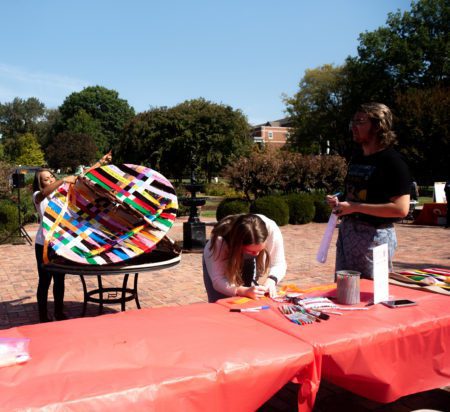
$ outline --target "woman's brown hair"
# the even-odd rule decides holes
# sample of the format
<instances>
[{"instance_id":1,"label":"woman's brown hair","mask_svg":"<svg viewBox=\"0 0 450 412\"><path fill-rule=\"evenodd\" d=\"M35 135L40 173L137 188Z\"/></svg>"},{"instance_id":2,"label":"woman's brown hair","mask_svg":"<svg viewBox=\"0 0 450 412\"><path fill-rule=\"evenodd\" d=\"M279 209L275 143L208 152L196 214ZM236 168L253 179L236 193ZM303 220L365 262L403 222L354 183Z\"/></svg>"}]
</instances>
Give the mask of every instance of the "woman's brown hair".
<instances>
[{"instance_id":1,"label":"woman's brown hair","mask_svg":"<svg viewBox=\"0 0 450 412\"><path fill-rule=\"evenodd\" d=\"M33 193L37 191L41 192L42 190L41 181L40 177L42 172L46 171L54 175L54 174L50 169L44 168L42 168L35 172L33 183Z\"/></svg>"},{"instance_id":2,"label":"woman's brown hair","mask_svg":"<svg viewBox=\"0 0 450 412\"><path fill-rule=\"evenodd\" d=\"M243 261L243 255L242 250L243 246L264 243L268 236L268 231L265 223L258 215L250 214L237 214L228 216L219 221L213 229L211 235L211 241L210 250L215 253L219 254L217 242L218 237L221 237L228 247L228 254L225 274L229 282L238 285L243 285L242 275ZM258 255L256 259L257 275L260 276L266 272L270 263L270 256L264 248Z\"/></svg>"}]
</instances>

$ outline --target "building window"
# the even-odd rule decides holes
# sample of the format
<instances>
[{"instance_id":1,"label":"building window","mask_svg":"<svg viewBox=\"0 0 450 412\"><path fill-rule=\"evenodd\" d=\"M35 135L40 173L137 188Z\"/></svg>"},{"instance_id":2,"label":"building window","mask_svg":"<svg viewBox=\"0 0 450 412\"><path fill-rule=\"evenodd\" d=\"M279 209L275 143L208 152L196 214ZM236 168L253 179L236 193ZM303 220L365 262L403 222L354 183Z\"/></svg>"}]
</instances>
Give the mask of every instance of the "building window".
<instances>
[{"instance_id":1,"label":"building window","mask_svg":"<svg viewBox=\"0 0 450 412\"><path fill-rule=\"evenodd\" d=\"M273 133L274 132L270 131L268 133L268 139L273 139Z\"/></svg>"}]
</instances>

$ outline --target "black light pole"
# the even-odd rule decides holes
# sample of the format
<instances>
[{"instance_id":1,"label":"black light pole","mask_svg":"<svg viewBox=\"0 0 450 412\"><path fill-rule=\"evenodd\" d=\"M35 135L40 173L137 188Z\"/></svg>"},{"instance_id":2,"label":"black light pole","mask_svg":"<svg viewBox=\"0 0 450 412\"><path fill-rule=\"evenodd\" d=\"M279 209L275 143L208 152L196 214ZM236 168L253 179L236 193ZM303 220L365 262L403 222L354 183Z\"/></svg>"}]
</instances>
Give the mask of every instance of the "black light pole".
<instances>
[{"instance_id":1,"label":"black light pole","mask_svg":"<svg viewBox=\"0 0 450 412\"><path fill-rule=\"evenodd\" d=\"M13 175L13 188L17 188L18 200L17 206L18 208L18 239L20 239L20 243L24 243L23 241L25 238L25 241L32 245L32 240L31 238L25 229L22 224L21 213L21 193L20 189L25 186L25 182L24 175L20 173L20 169L16 169Z\"/></svg>"}]
</instances>

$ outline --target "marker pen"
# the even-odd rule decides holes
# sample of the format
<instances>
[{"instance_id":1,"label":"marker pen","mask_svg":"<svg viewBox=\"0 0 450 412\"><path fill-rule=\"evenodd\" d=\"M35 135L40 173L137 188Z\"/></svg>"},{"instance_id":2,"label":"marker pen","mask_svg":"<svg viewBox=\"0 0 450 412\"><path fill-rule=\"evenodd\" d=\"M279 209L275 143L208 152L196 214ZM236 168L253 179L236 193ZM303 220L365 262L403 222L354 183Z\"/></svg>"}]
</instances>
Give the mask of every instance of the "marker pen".
<instances>
[{"instance_id":1,"label":"marker pen","mask_svg":"<svg viewBox=\"0 0 450 412\"><path fill-rule=\"evenodd\" d=\"M261 310L269 309L270 307L269 305L265 305L263 306L248 308L234 308L230 309L230 312L258 312Z\"/></svg>"},{"instance_id":2,"label":"marker pen","mask_svg":"<svg viewBox=\"0 0 450 412\"><path fill-rule=\"evenodd\" d=\"M331 195L331 197L338 197L342 195L342 192L338 192L336 193ZM324 199L324 203L327 203L326 199L325 201Z\"/></svg>"}]
</instances>

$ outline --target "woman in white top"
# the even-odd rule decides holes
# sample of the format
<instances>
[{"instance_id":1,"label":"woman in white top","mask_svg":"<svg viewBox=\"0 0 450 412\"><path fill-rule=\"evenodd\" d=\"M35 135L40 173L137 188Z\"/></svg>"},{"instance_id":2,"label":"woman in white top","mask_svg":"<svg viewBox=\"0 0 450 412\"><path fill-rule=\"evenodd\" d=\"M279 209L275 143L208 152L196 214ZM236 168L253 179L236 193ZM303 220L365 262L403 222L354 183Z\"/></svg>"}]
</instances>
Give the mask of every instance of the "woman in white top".
<instances>
[{"instance_id":1,"label":"woman in white top","mask_svg":"<svg viewBox=\"0 0 450 412\"><path fill-rule=\"evenodd\" d=\"M56 320L62 320L67 318L63 311L64 289L64 274L54 274L46 269L43 263L44 236L42 223L45 210L55 190L65 182L73 184L76 180L76 176L69 176L62 179L57 179L51 171L47 169L43 169L36 172L33 184L33 201L36 209L39 215L40 226L37 233L35 241L35 253L39 278L37 293L37 299L40 322L50 322L47 311L48 290L53 277L54 314Z\"/></svg>"},{"instance_id":2,"label":"woman in white top","mask_svg":"<svg viewBox=\"0 0 450 412\"><path fill-rule=\"evenodd\" d=\"M268 294L273 297L276 293L276 285L286 274L286 263L284 253L283 239L280 230L275 222L264 215L246 214L228 216L217 223L211 234L211 238L204 248L203 261L203 276L209 302L214 302L222 298L233 296L244 296L256 299ZM258 283L260 278L267 276L262 284Z\"/></svg>"},{"instance_id":3,"label":"woman in white top","mask_svg":"<svg viewBox=\"0 0 450 412\"><path fill-rule=\"evenodd\" d=\"M36 209L39 215L40 226L37 233L35 241L35 253L39 278L37 292L37 297L39 316L40 322L48 322L52 320L48 317L47 306L49 285L53 279L54 315L56 320L63 320L68 318L63 312L64 288L64 274L58 274L48 271L43 264L43 252L45 239L43 233L43 228L42 223L45 210L55 191L64 183L75 184L77 176L68 176L62 179L57 179L50 169L40 169L35 175L33 185L33 201ZM111 151L100 159L92 168L107 164L112 160Z\"/></svg>"}]
</instances>

